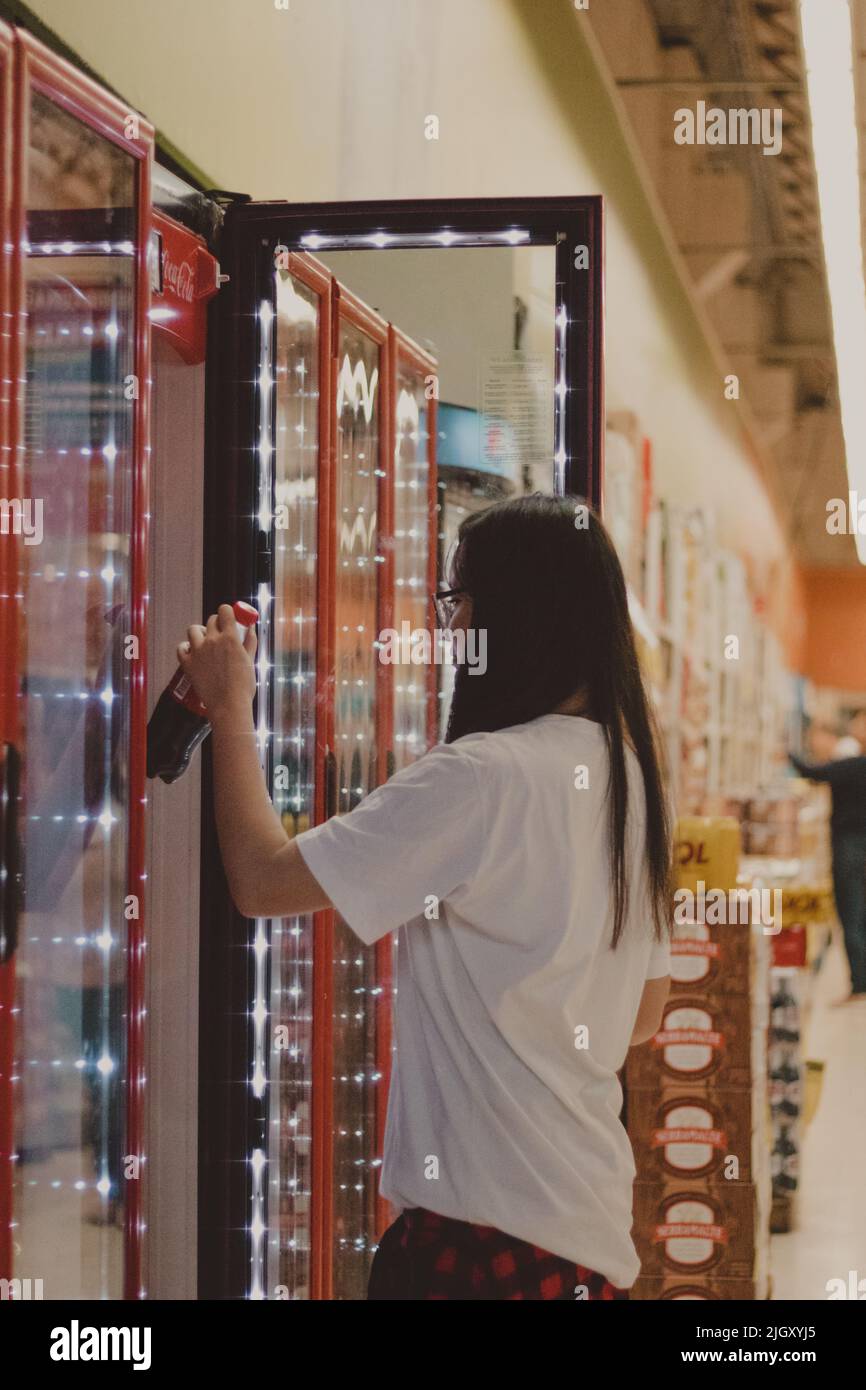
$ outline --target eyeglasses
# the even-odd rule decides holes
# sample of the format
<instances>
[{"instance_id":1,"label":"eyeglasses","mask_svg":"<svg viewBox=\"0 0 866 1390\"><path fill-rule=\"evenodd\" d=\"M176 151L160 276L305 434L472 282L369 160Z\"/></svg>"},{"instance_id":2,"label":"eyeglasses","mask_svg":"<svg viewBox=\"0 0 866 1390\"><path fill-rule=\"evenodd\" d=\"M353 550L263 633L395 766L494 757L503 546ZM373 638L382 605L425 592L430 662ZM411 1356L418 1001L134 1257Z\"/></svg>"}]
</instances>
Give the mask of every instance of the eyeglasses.
<instances>
[{"instance_id":1,"label":"eyeglasses","mask_svg":"<svg viewBox=\"0 0 866 1390\"><path fill-rule=\"evenodd\" d=\"M438 625L442 630L448 628L451 619L460 601L466 595L462 589L440 589L431 596L432 601Z\"/></svg>"}]
</instances>

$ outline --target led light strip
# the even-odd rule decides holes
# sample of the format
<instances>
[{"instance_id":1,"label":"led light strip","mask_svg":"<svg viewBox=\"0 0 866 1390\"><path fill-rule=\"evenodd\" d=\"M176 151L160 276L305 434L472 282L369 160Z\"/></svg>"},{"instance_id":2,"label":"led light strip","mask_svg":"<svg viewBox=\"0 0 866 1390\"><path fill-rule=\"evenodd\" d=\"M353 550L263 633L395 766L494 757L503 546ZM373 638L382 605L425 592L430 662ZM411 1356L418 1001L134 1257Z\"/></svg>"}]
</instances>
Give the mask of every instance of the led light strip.
<instances>
[{"instance_id":1,"label":"led light strip","mask_svg":"<svg viewBox=\"0 0 866 1390\"><path fill-rule=\"evenodd\" d=\"M270 532L273 519L271 498L272 484L273 446L271 426L272 393L274 385L273 363L273 307L264 299L259 306L259 364L258 381L259 415L257 523L261 531ZM253 1033L253 1063L249 1084L256 1100L262 1102L268 1086L268 1024L267 973L269 948L266 918L255 918L252 947L255 961L253 993L250 1016ZM268 1163L264 1151L257 1147L249 1157L252 1175L250 1232L251 1244L249 1300L266 1299L265 1272L267 1217L265 1171ZM256 664L258 693L257 738L261 764L267 770L271 731L268 726L269 682L273 596L268 585L260 582L256 596L259 615Z\"/></svg>"},{"instance_id":2,"label":"led light strip","mask_svg":"<svg viewBox=\"0 0 866 1390\"><path fill-rule=\"evenodd\" d=\"M560 301L555 317L556 331L555 364L556 384L554 390L554 435L555 439L554 466L555 492L559 495L564 494L567 459L565 443L566 435L566 402L568 390L566 376L566 353L567 331L569 322L564 301Z\"/></svg>"},{"instance_id":3,"label":"led light strip","mask_svg":"<svg viewBox=\"0 0 866 1390\"><path fill-rule=\"evenodd\" d=\"M526 229L513 228L474 232L455 232L447 228L436 232L413 233L409 232L391 233L381 231L371 234L331 234L323 235L313 232L307 233L300 238L301 244L305 249L313 251L321 249L392 249L400 247L437 247L490 245L501 242L512 246L530 242L530 234Z\"/></svg>"},{"instance_id":4,"label":"led light strip","mask_svg":"<svg viewBox=\"0 0 866 1390\"><path fill-rule=\"evenodd\" d=\"M300 244L309 251L341 249L390 249L412 247L490 246L500 244L513 246L533 243L529 231L524 228L512 227L469 232L456 232L447 227L434 232L388 232L383 229L374 233L354 234L322 234L311 231L300 236ZM554 475L556 492L563 494L569 459L566 450L567 387L566 374L566 354L567 332L570 323L564 301L559 297L556 316L556 384L554 390L555 433Z\"/></svg>"},{"instance_id":5,"label":"led light strip","mask_svg":"<svg viewBox=\"0 0 866 1390\"><path fill-rule=\"evenodd\" d=\"M849 487L862 499L866 494L866 393L862 376L866 367L866 292L861 234L861 215L857 117L853 63L852 21L848 0L799 0L825 258L832 317L841 414ZM860 562L866 565L866 536L858 531L855 538ZM852 522L857 529L856 502Z\"/></svg>"},{"instance_id":6,"label":"led light strip","mask_svg":"<svg viewBox=\"0 0 866 1390\"><path fill-rule=\"evenodd\" d=\"M30 257L68 255L100 255L133 256L136 247L129 241L114 242L107 241L80 241L76 242L65 240L61 242L44 242L36 243L22 242L22 248L25 254Z\"/></svg>"}]
</instances>

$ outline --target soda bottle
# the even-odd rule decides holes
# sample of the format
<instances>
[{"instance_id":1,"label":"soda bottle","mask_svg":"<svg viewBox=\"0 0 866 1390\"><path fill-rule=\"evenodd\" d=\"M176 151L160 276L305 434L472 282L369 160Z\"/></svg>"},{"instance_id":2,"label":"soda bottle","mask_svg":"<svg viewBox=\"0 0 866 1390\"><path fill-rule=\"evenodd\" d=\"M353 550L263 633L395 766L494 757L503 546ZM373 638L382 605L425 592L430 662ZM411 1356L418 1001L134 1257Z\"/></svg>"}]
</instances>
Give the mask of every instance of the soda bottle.
<instances>
[{"instance_id":1,"label":"soda bottle","mask_svg":"<svg viewBox=\"0 0 866 1390\"><path fill-rule=\"evenodd\" d=\"M173 677L160 696L147 727L147 777L152 778L159 777L166 783L172 783L184 773L195 750L210 732L211 727L206 708L182 668L178 667ZM236 620L243 629L251 627L258 621L259 614L255 608L241 600L232 605Z\"/></svg>"},{"instance_id":2,"label":"soda bottle","mask_svg":"<svg viewBox=\"0 0 866 1390\"><path fill-rule=\"evenodd\" d=\"M791 1137L789 1127L782 1125L779 1139L776 1146L777 1163L781 1160L780 1170L777 1175L775 1187L778 1191L791 1192L797 1190L799 1173L799 1154L798 1147Z\"/></svg>"}]
</instances>

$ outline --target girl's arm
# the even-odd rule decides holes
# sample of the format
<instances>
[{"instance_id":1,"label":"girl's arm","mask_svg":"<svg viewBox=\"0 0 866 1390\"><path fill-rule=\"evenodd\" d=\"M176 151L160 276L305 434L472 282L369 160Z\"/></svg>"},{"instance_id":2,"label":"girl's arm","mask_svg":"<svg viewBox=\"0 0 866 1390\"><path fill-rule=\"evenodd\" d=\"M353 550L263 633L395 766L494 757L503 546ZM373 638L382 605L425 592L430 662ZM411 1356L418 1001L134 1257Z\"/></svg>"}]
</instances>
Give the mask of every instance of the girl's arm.
<instances>
[{"instance_id":1,"label":"girl's arm","mask_svg":"<svg viewBox=\"0 0 866 1390\"><path fill-rule=\"evenodd\" d=\"M791 763L799 775L808 780L819 782L829 782L836 763L811 764L789 750L788 756Z\"/></svg>"},{"instance_id":2,"label":"girl's arm","mask_svg":"<svg viewBox=\"0 0 866 1390\"><path fill-rule=\"evenodd\" d=\"M646 981L644 987L637 1016L631 1036L630 1046L636 1046L648 1041L660 1028L663 1016L664 1006L668 998L670 986L670 975Z\"/></svg>"},{"instance_id":3,"label":"girl's arm","mask_svg":"<svg viewBox=\"0 0 866 1390\"><path fill-rule=\"evenodd\" d=\"M243 641L231 607L223 604L204 629L199 626L189 628L189 643L178 646L179 661L206 706L212 727L216 822L222 859L231 895L239 911L246 916L289 916L332 906L329 900L285 831L269 798L259 758L251 705L255 690L255 632L249 628Z\"/></svg>"}]
</instances>

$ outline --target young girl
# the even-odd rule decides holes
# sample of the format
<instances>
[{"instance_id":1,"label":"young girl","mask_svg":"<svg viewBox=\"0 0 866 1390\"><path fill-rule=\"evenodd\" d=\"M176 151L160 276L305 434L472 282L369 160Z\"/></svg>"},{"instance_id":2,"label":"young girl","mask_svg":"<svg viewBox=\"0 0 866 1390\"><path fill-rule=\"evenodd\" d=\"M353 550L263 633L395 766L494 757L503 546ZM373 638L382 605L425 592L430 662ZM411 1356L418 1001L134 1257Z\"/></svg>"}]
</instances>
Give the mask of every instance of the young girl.
<instances>
[{"instance_id":1,"label":"young girl","mask_svg":"<svg viewBox=\"0 0 866 1390\"><path fill-rule=\"evenodd\" d=\"M355 809L289 841L271 805L259 763L252 713L255 637L250 631L242 645L228 604L178 648L179 658L211 714L217 824L228 883L239 911L248 916L290 916L333 906L365 944L399 928L394 1065L380 1191L401 1213L377 1247L368 1297L411 1299L609 1299L623 1296L640 1269L630 1235L634 1162L620 1116L622 1095L617 1076L630 1046L647 1040L658 1029L668 986L670 827L652 722L639 670L622 571L607 532L585 505L534 494L492 506L462 522L447 591L436 596L454 628L486 632L486 670L458 666L446 740L373 792Z\"/></svg>"}]
</instances>

